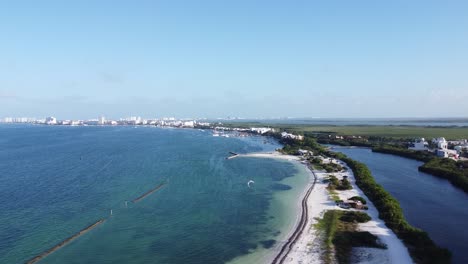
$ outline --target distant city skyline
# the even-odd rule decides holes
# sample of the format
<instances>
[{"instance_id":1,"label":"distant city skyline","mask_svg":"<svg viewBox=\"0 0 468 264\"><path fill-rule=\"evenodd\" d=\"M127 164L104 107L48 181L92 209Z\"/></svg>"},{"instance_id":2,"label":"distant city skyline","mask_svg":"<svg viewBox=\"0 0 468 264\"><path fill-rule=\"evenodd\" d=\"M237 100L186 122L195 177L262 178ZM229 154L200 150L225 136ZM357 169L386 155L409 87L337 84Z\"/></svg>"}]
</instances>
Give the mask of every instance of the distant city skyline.
<instances>
[{"instance_id":1,"label":"distant city skyline","mask_svg":"<svg viewBox=\"0 0 468 264\"><path fill-rule=\"evenodd\" d=\"M79 1L46 1L12 1L0 3L0 117L42 117L55 116L60 119L88 119L103 116L114 119L125 116L195 118L241 117L246 118L395 118L468 117L468 21L466 1L396 1L386 2L364 1L341 1L317 3L310 1L240 1L230 2L208 1Z\"/></svg>"}]
</instances>

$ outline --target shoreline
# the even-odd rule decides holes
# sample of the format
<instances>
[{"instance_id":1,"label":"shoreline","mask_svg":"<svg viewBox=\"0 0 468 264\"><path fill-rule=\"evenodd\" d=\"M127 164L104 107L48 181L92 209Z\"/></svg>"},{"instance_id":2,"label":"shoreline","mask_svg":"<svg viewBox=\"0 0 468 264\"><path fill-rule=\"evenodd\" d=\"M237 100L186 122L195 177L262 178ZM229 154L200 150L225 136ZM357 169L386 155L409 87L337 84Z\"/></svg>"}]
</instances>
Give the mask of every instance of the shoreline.
<instances>
[{"instance_id":1,"label":"shoreline","mask_svg":"<svg viewBox=\"0 0 468 264\"><path fill-rule=\"evenodd\" d=\"M301 217L299 222L294 230L294 232L283 246L272 262L272 264L276 264L277 263L282 264L290 252L300 236L301 236L305 228L309 218L308 215L308 206L307 202L310 195L314 188L317 181L317 178L314 172L311 170L314 177L314 181L310 187L308 188L306 193L301 202ZM304 164L309 170L309 163Z\"/></svg>"},{"instance_id":2,"label":"shoreline","mask_svg":"<svg viewBox=\"0 0 468 264\"><path fill-rule=\"evenodd\" d=\"M291 228L285 231L285 235L281 239L281 243L277 243L277 245L268 250L269 252L263 255L261 263L283 263L284 259L278 262L279 254L280 251L285 258L297 240L307 226L308 220L308 215L306 215L308 208L304 207L308 201L305 197L308 197L312 192L312 190L316 181L315 175L308 166L308 164L302 163L300 157L296 156L283 154L277 151L273 151L271 152L256 152L245 154L239 154L229 157L229 159L246 157L249 158L264 158L288 161L298 166L304 167L308 177L306 185L298 197L297 211L295 211L295 218L294 223Z\"/></svg>"},{"instance_id":3,"label":"shoreline","mask_svg":"<svg viewBox=\"0 0 468 264\"><path fill-rule=\"evenodd\" d=\"M235 158L249 157L258 158L266 158L284 160L304 166L305 170L308 174L309 179L306 187L299 197L298 204L299 204L297 214L296 221L285 237L285 243L272 249L268 257L265 258L265 263L279 264L284 263L298 241L302 236L309 225L311 218L310 211L311 194L314 194L314 189L317 183L318 178L308 162L307 163L303 162L301 158L297 156L283 154L277 151L272 152L259 152L244 154L239 154L229 157L230 159Z\"/></svg>"}]
</instances>

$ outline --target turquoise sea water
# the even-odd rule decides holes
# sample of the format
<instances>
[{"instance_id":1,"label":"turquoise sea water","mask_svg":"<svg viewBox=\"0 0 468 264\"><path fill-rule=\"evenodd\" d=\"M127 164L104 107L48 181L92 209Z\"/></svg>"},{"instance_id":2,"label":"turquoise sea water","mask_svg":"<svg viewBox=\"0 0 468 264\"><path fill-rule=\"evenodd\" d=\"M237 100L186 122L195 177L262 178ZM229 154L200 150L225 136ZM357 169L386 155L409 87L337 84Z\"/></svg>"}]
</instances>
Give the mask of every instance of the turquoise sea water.
<instances>
[{"instance_id":1,"label":"turquoise sea water","mask_svg":"<svg viewBox=\"0 0 468 264\"><path fill-rule=\"evenodd\" d=\"M105 222L44 259L40 263L224 263L232 260L255 259L255 253L265 254L265 248L275 247L294 224L298 196L302 193L308 179L303 167L287 162L268 159L244 158L226 160L229 151L242 153L273 150L279 146L260 137L240 138L212 137L208 131L143 127L65 127L0 125L0 224L0 263L22 263L48 249L87 226L104 217ZM127 202L134 199L163 182L164 187L137 203ZM249 180L256 181L252 188L246 187Z\"/></svg>"}]
</instances>

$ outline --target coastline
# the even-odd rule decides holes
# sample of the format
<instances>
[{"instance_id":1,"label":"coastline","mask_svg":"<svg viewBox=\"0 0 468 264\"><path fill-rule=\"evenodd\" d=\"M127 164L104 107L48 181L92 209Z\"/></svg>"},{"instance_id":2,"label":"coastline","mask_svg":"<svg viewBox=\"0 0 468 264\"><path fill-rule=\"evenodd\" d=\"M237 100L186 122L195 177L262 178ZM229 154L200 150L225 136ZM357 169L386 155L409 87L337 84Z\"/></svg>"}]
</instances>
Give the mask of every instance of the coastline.
<instances>
[{"instance_id":1,"label":"coastline","mask_svg":"<svg viewBox=\"0 0 468 264\"><path fill-rule=\"evenodd\" d=\"M275 151L273 152L257 152L245 154L240 154L230 157L230 159L235 158L261 158L281 160L288 162L290 162L301 169L300 173L306 176L307 180L301 189L300 193L295 195L294 199L290 202L286 202L281 199L283 197L276 197L285 206L290 207L291 203L294 203L294 210L288 215L293 215L294 217L293 223L286 227L282 226L282 234L275 238L277 241L271 248L265 249L261 249L260 252L252 252L248 254L240 256L228 262L230 264L257 263L272 263L277 258L278 252L285 251L286 247L290 244L290 238L297 235L300 225L304 228L305 224L301 225L301 221L303 212L301 203L312 185L313 187L314 177L307 165L301 162L299 157L290 155L285 155ZM280 195L284 195L284 193L280 193ZM286 184L288 182L282 182Z\"/></svg>"},{"instance_id":2,"label":"coastline","mask_svg":"<svg viewBox=\"0 0 468 264\"><path fill-rule=\"evenodd\" d=\"M312 225L317 224L317 219L322 217L326 210L340 210L332 200L328 192L326 183L321 182L329 173L312 169L307 163L301 162L301 158L297 156L287 155L276 152L264 152L260 153L240 154L232 158L244 157L269 158L286 160L292 162L298 162L305 167L309 175L309 182L305 189L298 200L298 209L295 226L288 232L286 241L281 247L277 246L273 248L268 256L264 259L265 263L279 264L286 263L322 263L321 239ZM352 171L344 162L334 160L349 169L345 172L335 174L342 176L347 176L353 186L352 190L341 192L342 198L358 195L364 197L368 202L369 209L367 212L372 218L372 220L358 226L359 230L367 231L377 236L388 248L384 250L378 250L370 248L357 248L360 253L372 258L370 263L413 263L407 248L394 232L387 227L383 221L378 216L378 212L373 204L356 185L354 175Z\"/></svg>"}]
</instances>

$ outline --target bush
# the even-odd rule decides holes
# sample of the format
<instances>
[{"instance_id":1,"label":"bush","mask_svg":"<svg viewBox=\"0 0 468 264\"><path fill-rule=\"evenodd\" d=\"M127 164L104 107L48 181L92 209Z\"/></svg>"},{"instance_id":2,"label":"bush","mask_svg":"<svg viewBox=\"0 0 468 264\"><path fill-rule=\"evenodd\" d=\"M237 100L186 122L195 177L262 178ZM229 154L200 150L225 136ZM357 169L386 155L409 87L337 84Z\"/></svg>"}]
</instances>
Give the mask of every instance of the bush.
<instances>
[{"instance_id":1,"label":"bush","mask_svg":"<svg viewBox=\"0 0 468 264\"><path fill-rule=\"evenodd\" d=\"M335 177L335 176L331 175L329 177L329 183L328 188L331 190L347 190L352 189L352 187L350 183L347 179L339 180Z\"/></svg>"},{"instance_id":2,"label":"bush","mask_svg":"<svg viewBox=\"0 0 468 264\"><path fill-rule=\"evenodd\" d=\"M347 222L352 222L363 223L367 222L371 220L371 218L368 214L360 212L352 211L346 211L342 213L344 214L340 217L341 222L342 221Z\"/></svg>"},{"instance_id":3,"label":"bush","mask_svg":"<svg viewBox=\"0 0 468 264\"><path fill-rule=\"evenodd\" d=\"M462 189L463 191L468 192L468 170L464 168L464 164L461 162L456 162L450 159L446 159L434 158L428 162L418 168L420 171L428 173L435 176L447 179L454 185Z\"/></svg>"},{"instance_id":4,"label":"bush","mask_svg":"<svg viewBox=\"0 0 468 264\"><path fill-rule=\"evenodd\" d=\"M350 198L349 199L349 200L358 201L359 201L363 204L365 204L363 205L367 204L367 201L362 197L358 196L354 196Z\"/></svg>"},{"instance_id":5,"label":"bush","mask_svg":"<svg viewBox=\"0 0 468 264\"><path fill-rule=\"evenodd\" d=\"M426 162L434 158L434 155L428 152L424 151L416 151L390 145L381 145L372 148L373 153L374 152L378 152L387 154L391 154L400 156L425 162Z\"/></svg>"}]
</instances>

